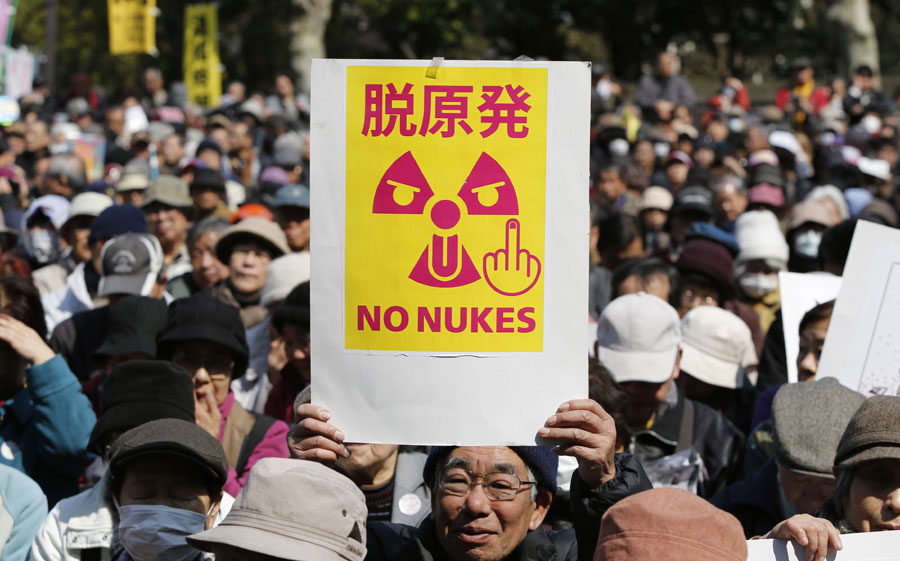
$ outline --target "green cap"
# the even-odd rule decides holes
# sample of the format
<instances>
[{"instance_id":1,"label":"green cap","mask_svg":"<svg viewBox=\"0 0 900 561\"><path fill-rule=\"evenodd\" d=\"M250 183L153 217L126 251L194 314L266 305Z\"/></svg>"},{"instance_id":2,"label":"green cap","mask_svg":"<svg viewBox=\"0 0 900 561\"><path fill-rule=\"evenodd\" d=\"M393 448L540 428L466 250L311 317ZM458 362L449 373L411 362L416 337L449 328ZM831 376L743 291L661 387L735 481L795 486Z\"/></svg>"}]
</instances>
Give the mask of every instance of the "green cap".
<instances>
[{"instance_id":1,"label":"green cap","mask_svg":"<svg viewBox=\"0 0 900 561\"><path fill-rule=\"evenodd\" d=\"M149 188L146 193L143 206L145 208L153 203L157 202L177 208L189 208L193 206L193 202L189 194L187 184L181 179L177 177L169 175L162 175L151 182Z\"/></svg>"}]
</instances>

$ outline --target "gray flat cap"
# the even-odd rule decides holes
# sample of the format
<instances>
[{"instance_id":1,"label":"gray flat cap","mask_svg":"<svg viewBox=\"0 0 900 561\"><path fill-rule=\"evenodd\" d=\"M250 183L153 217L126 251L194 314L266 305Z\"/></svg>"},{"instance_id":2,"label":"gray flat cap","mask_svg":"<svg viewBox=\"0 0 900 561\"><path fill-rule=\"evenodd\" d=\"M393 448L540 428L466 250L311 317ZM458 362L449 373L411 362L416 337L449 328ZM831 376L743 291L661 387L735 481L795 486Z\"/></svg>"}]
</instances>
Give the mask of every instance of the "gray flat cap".
<instances>
[{"instance_id":1,"label":"gray flat cap","mask_svg":"<svg viewBox=\"0 0 900 561\"><path fill-rule=\"evenodd\" d=\"M854 467L865 462L878 459L900 459L900 396L872 396L865 401L850 421L840 441L834 461L835 466L842 470Z\"/></svg>"},{"instance_id":2,"label":"gray flat cap","mask_svg":"<svg viewBox=\"0 0 900 561\"><path fill-rule=\"evenodd\" d=\"M825 378L817 381L784 385L775 396L772 410L776 458L781 465L796 472L825 477L833 477L832 470L835 453L842 435L851 419L864 400L862 395L841 385L835 378Z\"/></svg>"}]
</instances>

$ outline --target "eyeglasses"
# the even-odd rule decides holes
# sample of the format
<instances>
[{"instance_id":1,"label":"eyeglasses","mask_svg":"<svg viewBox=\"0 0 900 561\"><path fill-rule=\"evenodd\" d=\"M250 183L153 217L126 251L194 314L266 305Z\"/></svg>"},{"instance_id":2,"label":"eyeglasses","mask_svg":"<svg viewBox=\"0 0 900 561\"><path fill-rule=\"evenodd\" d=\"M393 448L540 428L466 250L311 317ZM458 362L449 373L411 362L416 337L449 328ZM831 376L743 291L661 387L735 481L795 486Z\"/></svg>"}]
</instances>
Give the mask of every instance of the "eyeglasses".
<instances>
[{"instance_id":1,"label":"eyeglasses","mask_svg":"<svg viewBox=\"0 0 900 561\"><path fill-rule=\"evenodd\" d=\"M232 250L232 255L237 255L241 258L250 255L252 255L261 261L271 261L272 257L270 252L257 246L245 245L235 245Z\"/></svg>"},{"instance_id":2,"label":"eyeglasses","mask_svg":"<svg viewBox=\"0 0 900 561\"><path fill-rule=\"evenodd\" d=\"M513 500L524 486L537 484L536 482L524 481L512 474L500 472L492 472L482 475L476 475L465 469L457 467L453 467L442 472L439 482L440 489L447 494L455 496L466 496L473 489L478 479L483 480L481 484L487 497L495 501L508 501Z\"/></svg>"},{"instance_id":3,"label":"eyeglasses","mask_svg":"<svg viewBox=\"0 0 900 561\"><path fill-rule=\"evenodd\" d=\"M203 368L208 372L211 378L216 379L230 377L235 362L229 357L197 357L185 352L174 355L172 360L193 375L199 370Z\"/></svg>"}]
</instances>

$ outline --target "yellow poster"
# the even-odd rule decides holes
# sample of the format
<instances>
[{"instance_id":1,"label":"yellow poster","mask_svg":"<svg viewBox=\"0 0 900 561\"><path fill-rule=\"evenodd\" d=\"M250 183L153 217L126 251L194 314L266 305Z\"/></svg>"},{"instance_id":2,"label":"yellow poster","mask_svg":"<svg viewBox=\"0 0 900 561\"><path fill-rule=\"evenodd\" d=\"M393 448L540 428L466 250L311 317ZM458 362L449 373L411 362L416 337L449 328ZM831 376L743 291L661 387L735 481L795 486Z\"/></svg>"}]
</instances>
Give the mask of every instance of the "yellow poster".
<instances>
[{"instance_id":1,"label":"yellow poster","mask_svg":"<svg viewBox=\"0 0 900 561\"><path fill-rule=\"evenodd\" d=\"M108 0L110 53L114 55L141 53L153 54L157 52L155 37L156 0Z\"/></svg>"},{"instance_id":2,"label":"yellow poster","mask_svg":"<svg viewBox=\"0 0 900 561\"><path fill-rule=\"evenodd\" d=\"M189 100L204 107L218 107L221 94L221 75L218 40L217 6L213 3L207 4L190 4L185 7L184 71Z\"/></svg>"},{"instance_id":3,"label":"yellow poster","mask_svg":"<svg viewBox=\"0 0 900 561\"><path fill-rule=\"evenodd\" d=\"M345 348L351 350L451 352L539 352L543 351L545 245L546 241L548 68L476 67L443 67L432 77L420 66L347 66L345 215Z\"/></svg>"}]
</instances>

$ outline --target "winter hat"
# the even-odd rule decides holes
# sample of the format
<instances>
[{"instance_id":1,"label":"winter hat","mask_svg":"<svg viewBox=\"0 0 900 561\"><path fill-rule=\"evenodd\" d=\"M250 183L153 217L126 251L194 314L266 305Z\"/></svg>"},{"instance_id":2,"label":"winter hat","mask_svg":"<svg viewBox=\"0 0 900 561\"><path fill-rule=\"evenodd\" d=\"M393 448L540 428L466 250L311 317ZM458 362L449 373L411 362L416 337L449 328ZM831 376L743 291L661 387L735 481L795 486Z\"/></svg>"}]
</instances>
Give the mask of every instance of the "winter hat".
<instances>
[{"instance_id":1,"label":"winter hat","mask_svg":"<svg viewBox=\"0 0 900 561\"><path fill-rule=\"evenodd\" d=\"M827 228L833 226L837 223L825 204L820 201L804 200L794 205L791 211L789 221L789 231L808 223L819 224Z\"/></svg>"},{"instance_id":2,"label":"winter hat","mask_svg":"<svg viewBox=\"0 0 900 561\"><path fill-rule=\"evenodd\" d=\"M102 457L103 452L99 447L111 432L124 432L149 421L165 418L175 418L193 423L195 418L194 403L194 385L191 375L180 366L170 362L153 360L124 362L114 367L103 383L101 408L88 444L88 450Z\"/></svg>"},{"instance_id":3,"label":"winter hat","mask_svg":"<svg viewBox=\"0 0 900 561\"><path fill-rule=\"evenodd\" d=\"M146 218L142 211L133 205L113 205L102 211L93 222L90 229L89 239L93 240L113 237L128 233L147 233Z\"/></svg>"},{"instance_id":4,"label":"winter hat","mask_svg":"<svg viewBox=\"0 0 900 561\"><path fill-rule=\"evenodd\" d=\"M863 208L859 215L859 219L878 223L895 228L898 227L898 216L896 211L891 204L884 200L880 199L875 199Z\"/></svg>"},{"instance_id":5,"label":"winter hat","mask_svg":"<svg viewBox=\"0 0 900 561\"><path fill-rule=\"evenodd\" d=\"M217 495L224 486L228 476L229 464L221 443L214 437L194 422L175 418L162 418L135 427L116 439L111 448L109 470L113 481L121 481L128 463L145 456L164 454L178 456L195 463L204 473L212 495Z\"/></svg>"},{"instance_id":6,"label":"winter hat","mask_svg":"<svg viewBox=\"0 0 900 561\"><path fill-rule=\"evenodd\" d=\"M789 247L780 229L778 220L774 214L766 210L750 211L739 216L735 224L735 234L740 250L736 263L738 265L752 260L761 259L777 261L782 264L782 269L786 268L789 255Z\"/></svg>"},{"instance_id":7,"label":"winter hat","mask_svg":"<svg viewBox=\"0 0 900 561\"><path fill-rule=\"evenodd\" d=\"M724 245L708 239L697 237L686 241L678 258L675 262L675 267L683 274L689 274L693 273L702 275L717 283L721 289L726 299L734 297L735 289L732 281L733 267L733 260L732 255Z\"/></svg>"},{"instance_id":8,"label":"winter hat","mask_svg":"<svg viewBox=\"0 0 900 561\"><path fill-rule=\"evenodd\" d=\"M667 212L670 210L673 204L673 196L667 189L657 186L651 186L644 189L639 206L640 211L651 209L658 209Z\"/></svg>"},{"instance_id":9,"label":"winter hat","mask_svg":"<svg viewBox=\"0 0 900 561\"><path fill-rule=\"evenodd\" d=\"M272 316L272 323L276 329L281 330L285 323L290 323L309 329L309 281L298 284L284 300Z\"/></svg>"},{"instance_id":10,"label":"winter hat","mask_svg":"<svg viewBox=\"0 0 900 561\"><path fill-rule=\"evenodd\" d=\"M851 468L868 461L879 459L900 459L900 396L874 396L866 399L853 416L839 442L834 462L834 466L842 470Z\"/></svg>"},{"instance_id":11,"label":"winter hat","mask_svg":"<svg viewBox=\"0 0 900 561\"><path fill-rule=\"evenodd\" d=\"M221 173L210 168L203 167L195 170L193 178L190 184L190 188L192 189L196 187L203 188L211 188L223 192L225 191L225 183Z\"/></svg>"},{"instance_id":12,"label":"winter hat","mask_svg":"<svg viewBox=\"0 0 900 561\"><path fill-rule=\"evenodd\" d=\"M189 297L176 300L169 307L166 324L161 333L158 344L158 357L171 360L177 343L198 340L207 341L221 345L228 349L236 362L232 372L233 379L241 377L247 369L249 357L249 351L244 328L238 308L224 303L203 291Z\"/></svg>"},{"instance_id":13,"label":"winter hat","mask_svg":"<svg viewBox=\"0 0 900 561\"><path fill-rule=\"evenodd\" d=\"M827 198L836 206L840 215L840 220L845 220L850 218L849 208L841 190L833 185L823 185L814 188L806 195L805 200L818 201Z\"/></svg>"},{"instance_id":14,"label":"winter hat","mask_svg":"<svg viewBox=\"0 0 900 561\"><path fill-rule=\"evenodd\" d=\"M598 543L593 557L594 561L621 561L665 559L669 561L745 561L747 557L747 544L741 524L734 516L715 507L707 501L687 491L676 488L658 488L635 494L623 499L609 508L602 518Z\"/></svg>"},{"instance_id":15,"label":"winter hat","mask_svg":"<svg viewBox=\"0 0 900 561\"><path fill-rule=\"evenodd\" d=\"M300 283L310 280L310 255L308 251L295 253L290 253L274 259L269 265L267 279L262 291L260 305L265 307L285 299L290 292Z\"/></svg>"},{"instance_id":16,"label":"winter hat","mask_svg":"<svg viewBox=\"0 0 900 561\"><path fill-rule=\"evenodd\" d=\"M555 494L557 487L557 474L559 457L551 451L552 446L510 446L509 448L521 458L528 468L532 470L539 486L548 490ZM424 480L430 488L434 486L437 468L443 461L457 446L433 446L430 450L423 469Z\"/></svg>"},{"instance_id":17,"label":"winter hat","mask_svg":"<svg viewBox=\"0 0 900 561\"><path fill-rule=\"evenodd\" d=\"M33 217L39 213L48 218L57 230L61 229L68 217L69 213L70 202L62 196L50 194L42 196L35 199L29 206L22 216L20 230L26 231Z\"/></svg>"},{"instance_id":18,"label":"winter hat","mask_svg":"<svg viewBox=\"0 0 900 561\"><path fill-rule=\"evenodd\" d=\"M837 379L829 377L815 381L783 385L775 395L772 407L773 433L775 444L775 456L781 465L793 471L822 477L833 478L832 467L834 463L835 452L849 422L864 400L862 395L841 385Z\"/></svg>"},{"instance_id":19,"label":"winter hat","mask_svg":"<svg viewBox=\"0 0 900 561\"><path fill-rule=\"evenodd\" d=\"M157 352L156 338L165 325L168 308L163 300L149 297L129 295L111 305L108 311L106 337L102 345L95 351L95 355L114 356L141 353L155 359Z\"/></svg>"}]
</instances>

